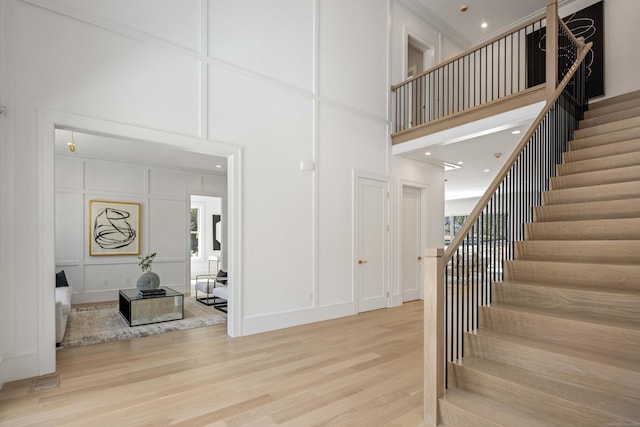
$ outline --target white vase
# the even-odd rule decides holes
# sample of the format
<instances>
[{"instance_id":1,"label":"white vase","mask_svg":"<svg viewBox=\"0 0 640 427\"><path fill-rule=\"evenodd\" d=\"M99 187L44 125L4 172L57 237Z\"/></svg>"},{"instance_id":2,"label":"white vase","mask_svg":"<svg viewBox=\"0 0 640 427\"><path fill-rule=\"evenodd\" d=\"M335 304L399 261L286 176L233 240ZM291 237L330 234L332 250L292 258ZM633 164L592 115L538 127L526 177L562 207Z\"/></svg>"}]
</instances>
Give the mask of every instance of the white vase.
<instances>
[{"instance_id":1,"label":"white vase","mask_svg":"<svg viewBox=\"0 0 640 427\"><path fill-rule=\"evenodd\" d=\"M155 273L149 271L144 273L137 279L136 286L139 290L146 290L157 289L160 285L160 280L159 276Z\"/></svg>"}]
</instances>

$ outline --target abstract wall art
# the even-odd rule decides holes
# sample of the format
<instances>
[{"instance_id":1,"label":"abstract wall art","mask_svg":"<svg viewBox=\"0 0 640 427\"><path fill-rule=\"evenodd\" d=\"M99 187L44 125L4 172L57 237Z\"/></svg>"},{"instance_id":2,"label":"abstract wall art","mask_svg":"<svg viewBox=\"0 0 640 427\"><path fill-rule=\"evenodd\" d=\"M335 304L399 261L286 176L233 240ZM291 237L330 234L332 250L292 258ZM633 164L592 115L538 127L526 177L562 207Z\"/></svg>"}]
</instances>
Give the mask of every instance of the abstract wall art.
<instances>
[{"instance_id":1,"label":"abstract wall art","mask_svg":"<svg viewBox=\"0 0 640 427\"><path fill-rule=\"evenodd\" d=\"M221 215L217 215L213 214L213 250L221 250L222 230L221 225L222 227L221 220Z\"/></svg>"},{"instance_id":2,"label":"abstract wall art","mask_svg":"<svg viewBox=\"0 0 640 427\"><path fill-rule=\"evenodd\" d=\"M139 237L140 227L140 203L135 203L92 200L90 204L89 215L89 256L119 255L140 255L140 241Z\"/></svg>"},{"instance_id":3,"label":"abstract wall art","mask_svg":"<svg viewBox=\"0 0 640 427\"><path fill-rule=\"evenodd\" d=\"M586 88L588 98L605 95L604 82L604 33L603 2L601 1L563 18L566 25L576 37L584 37L586 43L593 42L592 48L585 59L586 71ZM546 29L542 28L527 35L527 82L529 88L545 82L546 58L545 60ZM567 67L573 63L574 58L560 48L558 66L558 74L562 75L567 72Z\"/></svg>"}]
</instances>

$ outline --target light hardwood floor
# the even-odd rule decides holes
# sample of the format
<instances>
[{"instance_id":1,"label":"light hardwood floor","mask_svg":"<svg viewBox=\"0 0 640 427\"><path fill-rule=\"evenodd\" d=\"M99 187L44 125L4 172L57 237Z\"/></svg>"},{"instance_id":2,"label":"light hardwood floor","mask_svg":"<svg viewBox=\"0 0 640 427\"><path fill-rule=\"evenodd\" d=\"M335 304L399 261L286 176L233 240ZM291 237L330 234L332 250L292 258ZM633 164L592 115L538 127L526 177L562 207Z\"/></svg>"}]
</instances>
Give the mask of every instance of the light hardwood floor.
<instances>
[{"instance_id":1,"label":"light hardwood floor","mask_svg":"<svg viewBox=\"0 0 640 427\"><path fill-rule=\"evenodd\" d=\"M6 383L0 392L0 425L15 426L155 426L172 425L195 426L422 426L423 382L423 303L414 302L398 307L241 338L228 338L224 326L214 326L124 341L61 350L57 351L59 387L32 392L33 379Z\"/></svg>"}]
</instances>

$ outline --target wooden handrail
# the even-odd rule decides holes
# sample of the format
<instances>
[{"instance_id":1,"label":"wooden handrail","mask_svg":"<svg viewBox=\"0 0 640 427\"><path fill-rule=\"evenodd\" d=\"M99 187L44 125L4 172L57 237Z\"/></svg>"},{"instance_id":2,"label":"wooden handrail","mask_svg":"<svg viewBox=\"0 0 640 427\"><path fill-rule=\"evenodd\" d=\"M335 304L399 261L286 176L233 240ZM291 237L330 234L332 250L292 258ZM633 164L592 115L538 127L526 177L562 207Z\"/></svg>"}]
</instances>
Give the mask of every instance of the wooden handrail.
<instances>
[{"instance_id":1,"label":"wooden handrail","mask_svg":"<svg viewBox=\"0 0 640 427\"><path fill-rule=\"evenodd\" d=\"M546 105L538 115L523 137L492 182L485 193L467 218L451 243L446 250L443 259L445 264L449 262L461 243L488 203L498 188L520 154L527 144L541 122L565 88L571 79L591 48L594 43L590 42L580 46L580 51L576 60L561 82L555 90L552 95L547 98Z\"/></svg>"},{"instance_id":2,"label":"wooden handrail","mask_svg":"<svg viewBox=\"0 0 640 427\"><path fill-rule=\"evenodd\" d=\"M576 38L575 36L566 24L562 19L559 19L559 23L577 46L583 46L585 43L584 37L582 37Z\"/></svg>"},{"instance_id":3,"label":"wooden handrail","mask_svg":"<svg viewBox=\"0 0 640 427\"><path fill-rule=\"evenodd\" d=\"M528 26L545 18L547 14L542 13L522 23L516 28L505 31L483 43L470 49L427 70L418 75L391 86L391 91L394 91L398 88L422 77L436 70L454 62L470 54L471 53L488 46L501 39L509 35L522 30Z\"/></svg>"}]
</instances>

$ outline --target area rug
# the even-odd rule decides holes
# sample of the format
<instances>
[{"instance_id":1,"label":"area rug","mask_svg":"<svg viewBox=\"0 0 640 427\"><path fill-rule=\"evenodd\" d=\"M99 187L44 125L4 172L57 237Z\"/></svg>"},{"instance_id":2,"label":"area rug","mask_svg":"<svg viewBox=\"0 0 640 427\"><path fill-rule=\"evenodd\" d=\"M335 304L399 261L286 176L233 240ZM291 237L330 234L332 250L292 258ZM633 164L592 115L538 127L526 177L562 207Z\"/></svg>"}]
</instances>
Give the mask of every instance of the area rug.
<instances>
[{"instance_id":1,"label":"area rug","mask_svg":"<svg viewBox=\"0 0 640 427\"><path fill-rule=\"evenodd\" d=\"M183 330L226 323L226 314L197 302L193 297L184 298L184 319L139 326L129 327L119 313L118 304L106 305L91 307L72 308L69 314L67 328L64 339L60 344L59 348L65 348L81 346L140 337L178 330Z\"/></svg>"}]
</instances>

